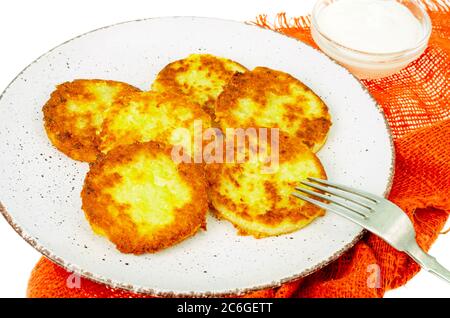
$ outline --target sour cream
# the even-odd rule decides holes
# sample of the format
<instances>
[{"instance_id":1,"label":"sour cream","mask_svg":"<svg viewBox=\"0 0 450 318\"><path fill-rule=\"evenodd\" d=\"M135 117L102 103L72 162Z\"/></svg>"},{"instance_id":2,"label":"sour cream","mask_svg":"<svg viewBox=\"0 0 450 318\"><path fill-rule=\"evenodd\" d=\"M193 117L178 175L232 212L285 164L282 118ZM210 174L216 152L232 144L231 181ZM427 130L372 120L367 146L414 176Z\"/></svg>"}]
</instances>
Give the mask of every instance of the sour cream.
<instances>
[{"instance_id":1,"label":"sour cream","mask_svg":"<svg viewBox=\"0 0 450 318\"><path fill-rule=\"evenodd\" d=\"M392 0L338 0L325 7L320 13L317 18L317 22L320 29L323 34L330 39L348 48L370 53L391 53L406 50L414 47L423 36L423 29L419 21L408 8L396 1Z\"/></svg>"}]
</instances>

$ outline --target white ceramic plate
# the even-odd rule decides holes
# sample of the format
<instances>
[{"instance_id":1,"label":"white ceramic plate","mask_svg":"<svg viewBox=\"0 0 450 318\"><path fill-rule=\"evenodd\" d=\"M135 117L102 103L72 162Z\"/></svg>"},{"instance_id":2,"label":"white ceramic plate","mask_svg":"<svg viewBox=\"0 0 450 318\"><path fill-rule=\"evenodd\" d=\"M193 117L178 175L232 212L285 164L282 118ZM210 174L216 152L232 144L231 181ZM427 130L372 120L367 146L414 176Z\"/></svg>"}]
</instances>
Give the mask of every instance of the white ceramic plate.
<instances>
[{"instance_id":1,"label":"white ceramic plate","mask_svg":"<svg viewBox=\"0 0 450 318\"><path fill-rule=\"evenodd\" d=\"M88 165L70 159L51 146L43 128L42 108L56 84L79 78L100 78L124 81L145 90L149 88L158 71L168 63L194 52L209 53L233 59L250 68L260 65L288 72L311 87L329 106L333 122L327 143L319 154L330 180L367 190L380 195L386 194L390 187L394 155L388 127L381 111L370 95L351 74L318 51L294 39L258 27L236 22L205 18L175 17L142 20L113 25L74 38L43 55L22 71L3 93L0 102L0 199L4 216L19 234L43 254L68 269L97 281L136 291L168 295L202 295L240 293L259 288L276 286L283 282L311 273L333 260L354 244L361 237L362 229L334 214L329 213L301 231L287 235L257 240L251 237L238 236L229 222L208 218L208 230L200 233L178 245L152 255L134 256L119 253L109 241L94 234L88 224L81 209L80 193Z\"/></svg>"}]
</instances>

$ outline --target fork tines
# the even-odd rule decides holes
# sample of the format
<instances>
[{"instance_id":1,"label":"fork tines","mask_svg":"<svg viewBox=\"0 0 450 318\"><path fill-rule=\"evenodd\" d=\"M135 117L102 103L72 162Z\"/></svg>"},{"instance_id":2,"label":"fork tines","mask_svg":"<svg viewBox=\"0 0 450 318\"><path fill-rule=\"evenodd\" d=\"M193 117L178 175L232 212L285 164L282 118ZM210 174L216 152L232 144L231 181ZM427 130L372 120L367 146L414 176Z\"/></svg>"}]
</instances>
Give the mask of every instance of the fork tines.
<instances>
[{"instance_id":1,"label":"fork tines","mask_svg":"<svg viewBox=\"0 0 450 318\"><path fill-rule=\"evenodd\" d=\"M324 209L329 210L348 218L355 220L355 216L364 219L369 217L371 212L373 212L373 208L378 201L376 197L366 192L338 184L325 180L314 178L308 178L309 181L301 181L300 183L305 186L316 190L316 192L304 187L296 187L295 189L303 194L297 192L291 193L296 197Z\"/></svg>"}]
</instances>

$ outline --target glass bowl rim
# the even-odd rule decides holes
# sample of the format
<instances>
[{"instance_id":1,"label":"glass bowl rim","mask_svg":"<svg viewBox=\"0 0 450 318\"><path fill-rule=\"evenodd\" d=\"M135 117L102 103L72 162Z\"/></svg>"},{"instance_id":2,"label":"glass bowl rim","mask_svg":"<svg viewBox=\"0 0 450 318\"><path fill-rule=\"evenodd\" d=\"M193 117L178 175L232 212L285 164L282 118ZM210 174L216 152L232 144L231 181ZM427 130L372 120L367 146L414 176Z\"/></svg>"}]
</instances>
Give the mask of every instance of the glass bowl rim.
<instances>
[{"instance_id":1,"label":"glass bowl rim","mask_svg":"<svg viewBox=\"0 0 450 318\"><path fill-rule=\"evenodd\" d=\"M368 57L390 57L394 58L403 55L414 55L418 51L422 49L427 43L431 35L432 29L432 25L431 20L426 10L418 3L414 0L409 0L420 12L423 16L424 20L424 34L417 43L414 47L408 48L403 50L391 52L374 53L351 48L335 41L323 33L320 28L317 21L319 6L320 5L326 2L329 2L331 0L317 0L313 8L311 16L311 28L315 30L319 35L329 42L338 47L347 51ZM338 1L340 0L332 0L332 2Z\"/></svg>"}]
</instances>

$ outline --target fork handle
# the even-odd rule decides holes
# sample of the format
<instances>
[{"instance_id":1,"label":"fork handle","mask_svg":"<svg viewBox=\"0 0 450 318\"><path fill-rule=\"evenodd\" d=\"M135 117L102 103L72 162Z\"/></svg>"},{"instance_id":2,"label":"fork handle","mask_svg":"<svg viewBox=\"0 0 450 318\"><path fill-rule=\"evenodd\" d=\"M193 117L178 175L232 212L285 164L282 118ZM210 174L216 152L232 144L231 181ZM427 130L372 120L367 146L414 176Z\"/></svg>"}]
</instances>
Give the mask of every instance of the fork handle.
<instances>
[{"instance_id":1,"label":"fork handle","mask_svg":"<svg viewBox=\"0 0 450 318\"><path fill-rule=\"evenodd\" d=\"M439 277L449 283L450 283L450 271L443 266L432 256L428 254L420 248L415 241L411 245L406 252L415 261L423 268Z\"/></svg>"}]
</instances>

